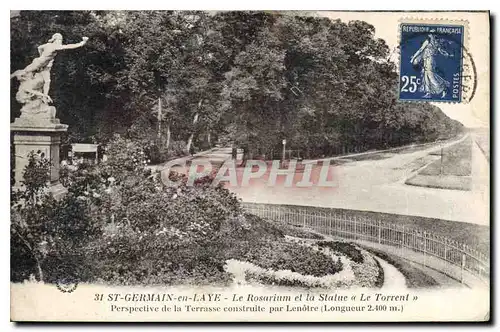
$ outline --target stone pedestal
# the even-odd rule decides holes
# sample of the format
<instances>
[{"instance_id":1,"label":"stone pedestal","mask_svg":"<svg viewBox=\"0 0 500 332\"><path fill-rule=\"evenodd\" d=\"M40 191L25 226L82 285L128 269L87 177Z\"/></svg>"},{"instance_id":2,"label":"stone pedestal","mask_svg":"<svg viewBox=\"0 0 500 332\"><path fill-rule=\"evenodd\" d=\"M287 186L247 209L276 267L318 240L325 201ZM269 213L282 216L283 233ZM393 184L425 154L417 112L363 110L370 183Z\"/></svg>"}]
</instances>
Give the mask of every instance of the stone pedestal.
<instances>
[{"instance_id":1,"label":"stone pedestal","mask_svg":"<svg viewBox=\"0 0 500 332\"><path fill-rule=\"evenodd\" d=\"M67 131L68 126L59 122L55 117L41 118L25 116L22 115L11 124L11 130L14 134L15 160L15 187L22 189L21 184L25 167L28 162L28 156L31 151L37 152L40 151L51 162L50 179L51 190L55 197L64 194L64 188L59 182L60 159L59 158L60 140L61 134Z\"/></svg>"}]
</instances>

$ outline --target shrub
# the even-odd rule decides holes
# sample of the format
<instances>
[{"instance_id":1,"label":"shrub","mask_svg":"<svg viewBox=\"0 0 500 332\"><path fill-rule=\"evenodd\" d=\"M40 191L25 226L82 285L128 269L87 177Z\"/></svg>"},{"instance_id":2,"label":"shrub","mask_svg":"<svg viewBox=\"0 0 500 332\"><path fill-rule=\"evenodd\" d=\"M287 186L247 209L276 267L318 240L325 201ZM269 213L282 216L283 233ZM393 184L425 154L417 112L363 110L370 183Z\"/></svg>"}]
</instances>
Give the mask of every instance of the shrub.
<instances>
[{"instance_id":1,"label":"shrub","mask_svg":"<svg viewBox=\"0 0 500 332\"><path fill-rule=\"evenodd\" d=\"M47 185L49 174L49 161L42 156L33 153L28 156L29 160L24 173L24 182L25 190L17 192L11 203L11 261L16 262L11 265L11 279L18 281L24 279L27 275L36 274L41 281L49 281L55 279L59 262L73 263L79 266L85 266L81 263L75 263L88 239L96 234L96 226L90 216L89 204L79 199L71 192L62 199L58 201L53 198L48 190Z\"/></svg>"},{"instance_id":2,"label":"shrub","mask_svg":"<svg viewBox=\"0 0 500 332\"><path fill-rule=\"evenodd\" d=\"M276 224L243 212L235 195L220 186L212 186L210 176L198 179L193 186L187 186L187 177L173 172L168 176L176 183L167 186L155 175L146 170L147 156L139 143L117 136L108 145L108 160L98 165L80 165L74 170L68 168L64 171L62 181L69 191L62 200L55 201L47 191L48 162L32 155L25 174L27 190L19 194L19 202L12 206L13 260L19 267L13 268L13 278L23 278L37 271L40 280L52 282L57 279L61 266L75 266L82 281L131 285L136 284L174 284L185 283L208 284L228 284L232 277L224 269L225 260L235 258L254 263L266 269L285 270L311 276L334 275L343 269L342 263L312 248L283 242L285 231Z\"/></svg>"},{"instance_id":3,"label":"shrub","mask_svg":"<svg viewBox=\"0 0 500 332\"><path fill-rule=\"evenodd\" d=\"M359 249L356 248L353 244L345 242L324 241L320 241L316 243L319 247L327 247L334 251L345 255L355 262L360 264L364 262L364 258Z\"/></svg>"},{"instance_id":4,"label":"shrub","mask_svg":"<svg viewBox=\"0 0 500 332\"><path fill-rule=\"evenodd\" d=\"M185 146L185 142L181 141L171 141L167 149L166 141L162 138L161 140L149 141L145 142L144 146L145 146L144 150L148 158L152 164L157 164L165 162L174 158L181 157L186 155Z\"/></svg>"},{"instance_id":5,"label":"shrub","mask_svg":"<svg viewBox=\"0 0 500 332\"><path fill-rule=\"evenodd\" d=\"M266 220L251 214L246 213L237 219L232 219L225 223L223 231L226 234L228 239L235 240L255 241L255 242L267 240L274 241L284 238L284 234L280 228L278 228L274 222Z\"/></svg>"},{"instance_id":6,"label":"shrub","mask_svg":"<svg viewBox=\"0 0 500 332\"><path fill-rule=\"evenodd\" d=\"M145 147L145 152L148 158L151 162L153 164L158 164L164 161L163 158L160 148L157 144L151 143L149 145Z\"/></svg>"},{"instance_id":7,"label":"shrub","mask_svg":"<svg viewBox=\"0 0 500 332\"><path fill-rule=\"evenodd\" d=\"M341 271L343 267L340 261L333 261L331 257L315 250L309 247L301 246L292 243L280 242L263 242L256 246L252 246L248 252L244 254L241 260L247 261L255 264L263 268L278 270L288 270L306 275L319 276L331 275Z\"/></svg>"},{"instance_id":8,"label":"shrub","mask_svg":"<svg viewBox=\"0 0 500 332\"><path fill-rule=\"evenodd\" d=\"M172 141L169 147L167 156L168 158L179 157L187 155L186 150L185 151L186 146L185 142L181 141Z\"/></svg>"},{"instance_id":9,"label":"shrub","mask_svg":"<svg viewBox=\"0 0 500 332\"><path fill-rule=\"evenodd\" d=\"M126 225L120 226L110 225L103 236L106 245L97 246L93 255L101 258L96 262L99 272L99 280L115 284L172 284L194 282L198 284L213 283L223 283L229 281L229 276L225 274L222 263L216 250L207 242L190 238L186 233L174 228L160 230L155 232L143 231Z\"/></svg>"},{"instance_id":10,"label":"shrub","mask_svg":"<svg viewBox=\"0 0 500 332\"><path fill-rule=\"evenodd\" d=\"M334 275L328 275L317 277L310 275L305 275L288 270L276 270L263 268L252 263L231 259L226 262L225 269L232 274L237 282L246 281L256 281L260 283L273 285L310 288L333 288L343 287L351 285L355 277L351 270L344 270Z\"/></svg>"},{"instance_id":11,"label":"shrub","mask_svg":"<svg viewBox=\"0 0 500 332\"><path fill-rule=\"evenodd\" d=\"M96 249L94 253L95 257L99 257L101 270L100 279L110 282L118 282L127 284L158 283L165 284L189 282L205 283L210 281L224 282L230 279L223 270L223 249L221 245L222 225L237 217L241 213L239 205L234 195L221 187L211 187L208 182L201 179L192 186L187 185L184 177L174 186L165 186L157 177L142 175L140 171L136 176L132 174L114 187L110 194L103 195L101 206L107 215L113 215L114 219L106 224L103 231L103 238L92 244ZM118 205L119 209L110 210Z\"/></svg>"},{"instance_id":12,"label":"shrub","mask_svg":"<svg viewBox=\"0 0 500 332\"><path fill-rule=\"evenodd\" d=\"M384 271L378 260L375 259L375 262L377 266L379 272L374 286L378 288L380 288L383 286L385 277L384 272Z\"/></svg>"},{"instance_id":13,"label":"shrub","mask_svg":"<svg viewBox=\"0 0 500 332\"><path fill-rule=\"evenodd\" d=\"M107 161L101 164L99 168L101 175L105 178L114 177L118 183L119 183L130 176L136 176L145 172L145 167L149 162L146 154L143 145L138 142L127 139L117 134L116 134L107 146Z\"/></svg>"},{"instance_id":14,"label":"shrub","mask_svg":"<svg viewBox=\"0 0 500 332\"><path fill-rule=\"evenodd\" d=\"M46 181L37 182L39 177L30 174L46 174L47 166L43 161L31 162L26 173L28 190L20 194L20 199L29 200L29 204L14 204L12 209L13 223L13 262L26 262L13 272L13 278L23 278L37 271L40 279L50 282L57 276L52 272L53 268L65 262L72 262L83 267L80 276L83 281L93 282L97 281L127 284L201 282L227 282L230 278L223 269L224 253L221 244L222 226L242 214L236 197L220 186L215 188L202 178L192 186L187 186L185 178L174 186L166 186L155 176L146 170L147 156L138 144L117 135L108 146L108 160L98 165L79 165L76 170L66 169L62 181L69 191L61 201L54 200L46 189ZM30 264L29 271L19 270L25 268Z\"/></svg>"},{"instance_id":15,"label":"shrub","mask_svg":"<svg viewBox=\"0 0 500 332\"><path fill-rule=\"evenodd\" d=\"M323 240L324 236L313 231L311 231L291 225L280 222L275 222L277 227L285 234L289 236L300 238L308 239Z\"/></svg>"}]
</instances>

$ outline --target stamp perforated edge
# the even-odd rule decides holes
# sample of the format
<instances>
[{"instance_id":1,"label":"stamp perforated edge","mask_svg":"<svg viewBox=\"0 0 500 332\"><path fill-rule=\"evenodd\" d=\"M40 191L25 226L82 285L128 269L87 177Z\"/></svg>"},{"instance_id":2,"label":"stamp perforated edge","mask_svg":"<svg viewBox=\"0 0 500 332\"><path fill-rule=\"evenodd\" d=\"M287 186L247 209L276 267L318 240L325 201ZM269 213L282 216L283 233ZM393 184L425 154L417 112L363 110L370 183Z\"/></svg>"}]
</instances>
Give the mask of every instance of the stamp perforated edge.
<instances>
[{"instance_id":1,"label":"stamp perforated edge","mask_svg":"<svg viewBox=\"0 0 500 332\"><path fill-rule=\"evenodd\" d=\"M472 56L469 51L469 20L438 18L439 17L431 18L403 17L398 20L397 29L397 56L395 57L396 67L398 71L398 77L401 72L401 51L400 47L401 43L401 24L414 24L455 25L463 25L464 29L463 43L462 47L464 51L462 55L462 61L464 61L466 56L470 56L473 68L474 80L477 80L476 70ZM462 96L461 101L451 101L447 100L443 101L435 100L430 101L420 100L406 100L397 98L399 102L426 102L452 104L466 104L473 98L475 91L477 82L475 82L471 97L467 99ZM398 78L398 92L400 81ZM461 68L462 72L463 75L463 68Z\"/></svg>"}]
</instances>

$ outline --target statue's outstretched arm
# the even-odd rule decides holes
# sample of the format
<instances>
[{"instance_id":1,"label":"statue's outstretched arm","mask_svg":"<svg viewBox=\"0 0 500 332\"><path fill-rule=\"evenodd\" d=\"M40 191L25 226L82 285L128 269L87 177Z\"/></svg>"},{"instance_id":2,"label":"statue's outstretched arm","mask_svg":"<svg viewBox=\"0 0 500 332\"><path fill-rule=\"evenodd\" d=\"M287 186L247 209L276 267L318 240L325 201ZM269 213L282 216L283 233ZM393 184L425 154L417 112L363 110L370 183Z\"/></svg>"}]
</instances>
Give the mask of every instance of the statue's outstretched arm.
<instances>
[{"instance_id":1,"label":"statue's outstretched arm","mask_svg":"<svg viewBox=\"0 0 500 332\"><path fill-rule=\"evenodd\" d=\"M59 48L62 50L71 49L75 49L81 47L85 45L88 39L88 37L84 37L81 39L83 39L80 43L72 44L63 45Z\"/></svg>"}]
</instances>

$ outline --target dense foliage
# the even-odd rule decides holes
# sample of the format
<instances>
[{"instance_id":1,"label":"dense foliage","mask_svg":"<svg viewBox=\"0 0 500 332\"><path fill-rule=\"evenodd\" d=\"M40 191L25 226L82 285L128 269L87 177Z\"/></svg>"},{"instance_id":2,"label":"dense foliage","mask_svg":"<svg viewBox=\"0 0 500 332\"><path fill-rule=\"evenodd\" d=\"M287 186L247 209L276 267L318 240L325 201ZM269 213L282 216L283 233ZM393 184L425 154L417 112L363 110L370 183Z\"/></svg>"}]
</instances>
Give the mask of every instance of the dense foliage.
<instances>
[{"instance_id":1,"label":"dense foliage","mask_svg":"<svg viewBox=\"0 0 500 332\"><path fill-rule=\"evenodd\" d=\"M11 203L11 280L22 280L28 278L30 274L36 275L39 280L54 281L64 273L70 271L60 271L61 266L66 266L70 269L74 266L79 266L82 278L88 278L92 263L82 256L86 242L98 234L99 228L97 220L93 219L92 207L79 195L69 194L62 200L55 200L47 189L49 162L39 154L31 153L25 171L23 184L26 190L19 190L13 193Z\"/></svg>"},{"instance_id":2,"label":"dense foliage","mask_svg":"<svg viewBox=\"0 0 500 332\"><path fill-rule=\"evenodd\" d=\"M54 32L62 33L67 43L80 41L83 35L90 38L86 46L76 50L61 52L54 63L51 93L62 122L69 124L71 141L96 139L107 142L115 132L124 132L150 146L150 157L156 161L200 148L210 147L215 141L234 142L245 149L246 155L278 152L283 138L287 139L288 147L308 156L328 155L451 137L461 129L459 124L445 116L437 107L423 103L399 103L396 98L397 78L395 64L389 60L389 49L383 40L374 38L374 27L362 21L342 22L319 17L268 12L76 11L21 11L20 15L11 19L11 71L23 68L36 56L36 46L47 41ZM19 106L13 101L12 116L16 116ZM13 97L17 86L14 82L12 92Z\"/></svg>"},{"instance_id":3,"label":"dense foliage","mask_svg":"<svg viewBox=\"0 0 500 332\"><path fill-rule=\"evenodd\" d=\"M324 236L311 230L306 229L299 227L287 224L283 222L276 222L279 226L280 228L285 234L286 235L298 238L309 239L314 239L319 240L324 239Z\"/></svg>"},{"instance_id":4,"label":"dense foliage","mask_svg":"<svg viewBox=\"0 0 500 332\"><path fill-rule=\"evenodd\" d=\"M423 103L399 103L396 98L397 74L384 41L375 38L374 27L362 21L344 22L315 17L267 12L79 11L21 11L20 15L11 19L11 72L23 68L37 56L37 46L44 43L57 31L63 35L66 43L79 42L84 35L90 38L85 47L58 53L52 69L51 95L62 123L69 124L68 142L92 141L106 144L107 160L98 165L83 165L63 169L61 181L69 191L61 200L55 200L47 191L48 162L41 156L31 154L25 174L25 191L13 193L11 209L11 278L16 282L34 274L38 279L51 282L60 277L62 265L77 270L82 281L126 284L227 283L231 277L223 268L228 259L246 260L270 269L286 269L312 275L334 274L342 269L342 263L328 258L325 254L287 243L283 240L285 234L309 238L318 236L303 230L282 227L243 213L235 196L221 187L211 186L209 179L198 180L195 186L187 186L185 177L172 173L175 185L166 185L145 167L149 164L210 147L217 141L244 147L245 157L258 154L271 155L280 149L282 139L287 139L288 147L310 157L449 138L461 130L460 125L446 117L437 107ZM333 249L360 262L359 252L347 245L335 244ZM12 118L18 115L20 106L14 98L18 82L11 80Z\"/></svg>"},{"instance_id":5,"label":"dense foliage","mask_svg":"<svg viewBox=\"0 0 500 332\"><path fill-rule=\"evenodd\" d=\"M359 249L356 248L353 244L345 242L327 241L319 241L315 244L322 248L328 248L335 252L345 255L353 261L357 263L363 263L364 259Z\"/></svg>"},{"instance_id":6,"label":"dense foliage","mask_svg":"<svg viewBox=\"0 0 500 332\"><path fill-rule=\"evenodd\" d=\"M21 281L33 274L40 280L54 282L61 277L61 266L78 276L82 281L118 284L175 284L184 283L207 284L228 284L232 276L223 268L227 260L234 259L250 262L267 269L284 270L315 276L332 275L342 270L342 263L310 248L284 241L289 228L242 212L239 202L232 193L220 186L211 186L211 179L203 178L196 180L194 186L187 185L187 177L172 172L169 178L176 183L166 185L146 168L147 160L143 149L133 141L117 135L109 143L108 160L98 165L81 164L72 168L64 168L61 181L69 191L61 199L55 200L47 189L49 162L40 155L32 153L25 171L24 190L14 193L12 203L12 235L11 268L13 281Z\"/></svg>"},{"instance_id":7,"label":"dense foliage","mask_svg":"<svg viewBox=\"0 0 500 332\"><path fill-rule=\"evenodd\" d=\"M253 263L261 267L276 270L288 270L306 275L318 276L332 275L342 270L343 266L339 259L336 263L327 255L306 246L301 246L294 243L267 242L263 245L255 246L243 256L243 260Z\"/></svg>"},{"instance_id":8,"label":"dense foliage","mask_svg":"<svg viewBox=\"0 0 500 332\"><path fill-rule=\"evenodd\" d=\"M220 238L225 234L221 225L241 215L239 204L234 195L221 187L210 186L207 181L197 181L195 186L187 186L185 178L181 177L175 186L165 186L158 178L147 171L144 151L135 142L116 136L109 145L109 160L97 166L81 164L77 169L66 169L62 182L69 190L61 200L54 200L47 189L48 162L39 156L32 155L25 173L25 190L18 193L12 201L12 280L21 280L32 274L45 281L54 281L48 274L63 263L69 262L80 270L79 277L86 281L97 281L127 284L132 283L180 283L195 279L205 282L223 281L223 255Z\"/></svg>"}]
</instances>

